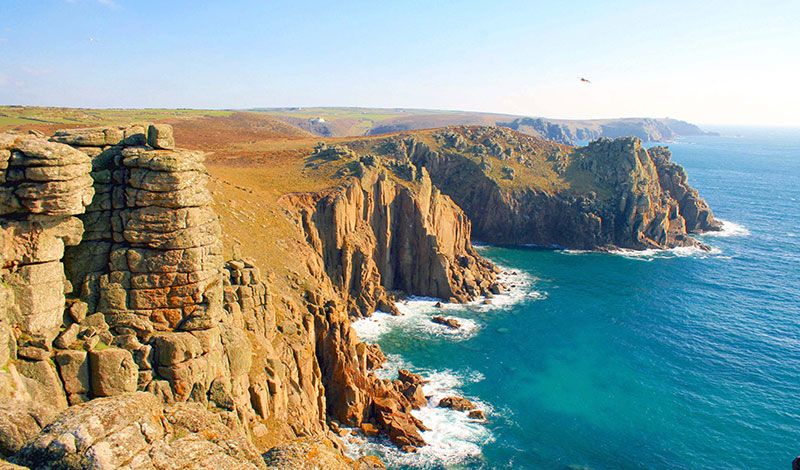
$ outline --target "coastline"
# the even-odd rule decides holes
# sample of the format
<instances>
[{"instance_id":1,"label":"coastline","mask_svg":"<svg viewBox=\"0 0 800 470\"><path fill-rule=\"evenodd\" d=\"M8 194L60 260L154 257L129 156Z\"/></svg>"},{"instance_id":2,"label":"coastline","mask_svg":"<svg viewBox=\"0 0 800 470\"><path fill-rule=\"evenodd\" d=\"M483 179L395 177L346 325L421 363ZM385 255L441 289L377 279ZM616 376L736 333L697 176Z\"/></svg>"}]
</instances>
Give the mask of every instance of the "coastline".
<instances>
[{"instance_id":1,"label":"coastline","mask_svg":"<svg viewBox=\"0 0 800 470\"><path fill-rule=\"evenodd\" d=\"M430 429L421 433L427 444L413 453L403 452L384 437L366 437L352 429L344 438L347 456L355 459L368 455L377 455L387 463L390 468L401 467L425 468L479 462L485 445L491 443L495 438L488 425L490 420L501 419L501 414L491 404L463 392L464 385L483 381L485 377L479 372L472 370L430 369L416 366L398 354L389 353L385 364L374 372L381 378L391 379L396 377L399 369L406 369L420 375L427 381L422 388L429 403L411 413ZM545 299L546 293L535 290L536 277L498 264L501 269L498 279L507 290L490 298L491 304L485 303L487 297L481 297L465 304L449 303L431 297L410 297L396 303L400 316L377 311L370 317L360 318L350 324L362 341L381 345L381 338L393 332L398 332L425 341L467 341L480 333L486 325L481 316L508 309L527 300L533 301ZM464 412L438 406L440 400L449 396L465 397L486 414L487 420L472 419ZM432 322L431 317L441 314L459 321L461 327L454 329Z\"/></svg>"},{"instance_id":2,"label":"coastline","mask_svg":"<svg viewBox=\"0 0 800 470\"><path fill-rule=\"evenodd\" d=\"M494 408L492 404L464 393L463 388L466 384L482 382L485 378L481 373L472 370L430 369L418 367L398 354L388 353L386 363L374 372L380 377L390 379L396 377L398 369L406 369L418 374L428 381L423 388L429 404L411 413L431 429L421 432L428 444L414 453L403 452L383 437L372 438L366 437L351 429L349 435L343 438L349 458L358 458L367 455L378 455L391 467L423 468L480 463L484 446L497 439L488 426L490 420L503 419L503 412ZM350 324L362 341L380 344L383 337L395 332L427 342L436 341L460 342L468 341L481 333L487 325L480 316L511 308L527 300L545 300L548 294L536 289L537 278L531 274L498 264L501 269L498 280L509 289L490 299L492 304L485 304L486 297L482 297L465 304L443 303L437 307L440 299L425 297L410 297L396 303L400 316L377 311L370 317L361 318ZM691 247L680 247L667 250L625 250L603 251L575 250L553 250L568 255L595 254L609 254L637 260L652 261L658 259L689 257L704 258L722 256L722 250L712 247L710 251ZM437 407L439 400L446 396L466 397L486 413L487 421L469 419L465 413ZM722 219L723 230L697 235L704 237L736 237L750 235L749 229L740 224ZM439 313L460 321L462 326L456 330L432 322L431 318ZM492 246L487 244L476 245L479 252Z\"/></svg>"}]
</instances>

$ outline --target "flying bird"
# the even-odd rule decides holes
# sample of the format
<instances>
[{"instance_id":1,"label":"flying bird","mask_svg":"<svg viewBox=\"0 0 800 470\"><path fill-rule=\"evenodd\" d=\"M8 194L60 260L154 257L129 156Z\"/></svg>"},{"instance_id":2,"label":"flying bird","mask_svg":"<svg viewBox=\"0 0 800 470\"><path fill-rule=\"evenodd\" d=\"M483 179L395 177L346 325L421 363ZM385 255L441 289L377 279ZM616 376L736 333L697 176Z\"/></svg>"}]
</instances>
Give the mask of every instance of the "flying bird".
<instances>
[{"instance_id":1,"label":"flying bird","mask_svg":"<svg viewBox=\"0 0 800 470\"><path fill-rule=\"evenodd\" d=\"M580 76L580 81L584 83L591 84L591 81L585 78L581 77Z\"/></svg>"}]
</instances>

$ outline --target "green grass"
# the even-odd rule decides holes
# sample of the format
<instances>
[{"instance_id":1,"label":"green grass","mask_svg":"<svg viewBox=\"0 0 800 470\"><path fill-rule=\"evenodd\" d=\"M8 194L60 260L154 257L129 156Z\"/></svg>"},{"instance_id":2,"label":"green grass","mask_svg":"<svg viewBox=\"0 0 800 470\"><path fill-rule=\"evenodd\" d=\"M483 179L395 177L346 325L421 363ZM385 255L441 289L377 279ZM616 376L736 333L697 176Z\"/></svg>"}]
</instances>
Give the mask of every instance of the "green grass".
<instances>
[{"instance_id":1,"label":"green grass","mask_svg":"<svg viewBox=\"0 0 800 470\"><path fill-rule=\"evenodd\" d=\"M40 107L0 106L0 128L7 128L19 126L46 125L85 125L89 126L104 125L120 125L140 121L156 121L204 116L228 116L234 111L220 110L167 109L148 108L138 109L95 109Z\"/></svg>"}]
</instances>

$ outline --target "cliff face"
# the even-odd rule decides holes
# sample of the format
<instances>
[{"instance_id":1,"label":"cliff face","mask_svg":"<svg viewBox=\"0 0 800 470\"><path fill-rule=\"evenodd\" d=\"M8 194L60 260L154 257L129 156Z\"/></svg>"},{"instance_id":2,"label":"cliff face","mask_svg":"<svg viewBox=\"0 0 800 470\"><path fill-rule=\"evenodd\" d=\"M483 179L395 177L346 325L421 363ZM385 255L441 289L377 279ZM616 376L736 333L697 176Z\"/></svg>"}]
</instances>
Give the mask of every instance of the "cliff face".
<instances>
[{"instance_id":1,"label":"cliff face","mask_svg":"<svg viewBox=\"0 0 800 470\"><path fill-rule=\"evenodd\" d=\"M234 259L224 263L220 224L212 205L202 153L176 149L169 126L136 126L59 131L50 140L36 135L0 135L1 262L0 305L0 454L29 466L167 468L171 461L199 461L220 468L263 468L258 452L307 436L301 448L310 446L344 467L352 464L335 449L339 442L329 430L340 423L382 433L407 450L425 444L419 432L425 426L409 412L426 403L418 380L381 380L371 372L385 360L378 347L361 343L350 327L350 315L369 315L376 307L392 311L394 291L466 301L490 290L496 281L493 266L476 254L469 243L470 224L463 212L447 197L435 190L424 171L408 180L398 179L391 169L365 168L340 186L323 192L288 195L282 200L295 231L302 268L281 281L271 271L265 278L254 260L234 252ZM89 421L98 423L97 434L83 436L81 429ZM273 285L291 286L291 292L274 292Z\"/></svg>"},{"instance_id":2,"label":"cliff face","mask_svg":"<svg viewBox=\"0 0 800 470\"><path fill-rule=\"evenodd\" d=\"M322 258L328 275L347 303L352 315L369 315L378 308L391 308L386 292L396 291L463 302L488 292L495 279L491 264L476 254L470 243L470 222L462 211L446 196L433 187L426 170L421 171L412 188L399 184L392 180L386 170L367 169L363 176L339 189L323 194L287 196L287 202L298 209L307 240Z\"/></svg>"},{"instance_id":3,"label":"cliff face","mask_svg":"<svg viewBox=\"0 0 800 470\"><path fill-rule=\"evenodd\" d=\"M393 311L392 290L415 295L435 296L462 302L486 293L496 286L494 267L475 253L470 242L470 225L464 213L448 198L432 187L430 179L424 171L402 183L393 176L392 171L373 164L371 168L361 167L359 174L340 187L321 193L287 195L282 200L293 212L308 242L318 257L317 274L324 273L323 280L332 286L333 292L326 295L341 299L341 306L313 292L306 293L316 314L317 354L325 386L329 414L344 424L355 426L371 422L386 432L393 441L402 446L416 446L424 444L418 432L424 426L408 412L425 403L419 384L381 381L368 372L382 363L382 356L374 346L359 343L349 326L348 315L369 315L377 308Z\"/></svg>"},{"instance_id":4,"label":"cliff face","mask_svg":"<svg viewBox=\"0 0 800 470\"><path fill-rule=\"evenodd\" d=\"M498 122L499 126L507 127L520 132L561 143L572 145L579 141L595 140L601 138L636 137L646 142L659 142L670 141L679 136L692 135L704 135L708 134L696 126L687 122L674 119L635 118L598 120L557 120L541 118L519 118L508 122Z\"/></svg>"},{"instance_id":5,"label":"cliff face","mask_svg":"<svg viewBox=\"0 0 800 470\"><path fill-rule=\"evenodd\" d=\"M556 145L500 128L463 127L405 137L393 137L372 149L428 169L434 183L463 209L473 222L473 235L485 242L591 249L617 247L635 249L699 245L688 233L719 229L719 225L707 205L687 183L685 172L677 165L669 161L668 153L661 148L648 152L637 138L601 139L586 147L575 149Z\"/></svg>"}]
</instances>

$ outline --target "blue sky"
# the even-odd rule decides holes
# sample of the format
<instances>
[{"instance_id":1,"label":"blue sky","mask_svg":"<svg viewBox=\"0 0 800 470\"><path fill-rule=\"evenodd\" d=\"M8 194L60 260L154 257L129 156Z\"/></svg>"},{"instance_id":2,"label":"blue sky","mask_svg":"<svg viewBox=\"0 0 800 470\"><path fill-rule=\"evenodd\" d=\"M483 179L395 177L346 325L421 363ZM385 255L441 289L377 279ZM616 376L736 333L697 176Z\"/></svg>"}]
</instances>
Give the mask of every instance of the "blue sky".
<instances>
[{"instance_id":1,"label":"blue sky","mask_svg":"<svg viewBox=\"0 0 800 470\"><path fill-rule=\"evenodd\" d=\"M800 1L546 2L522 1L373 1L333 2L90 0L0 0L0 103L92 107L167 107L234 108L288 106L360 106L456 109L566 118L590 118L636 116L671 116L709 124L800 125ZM589 86L578 81L581 75L593 81Z\"/></svg>"}]
</instances>

